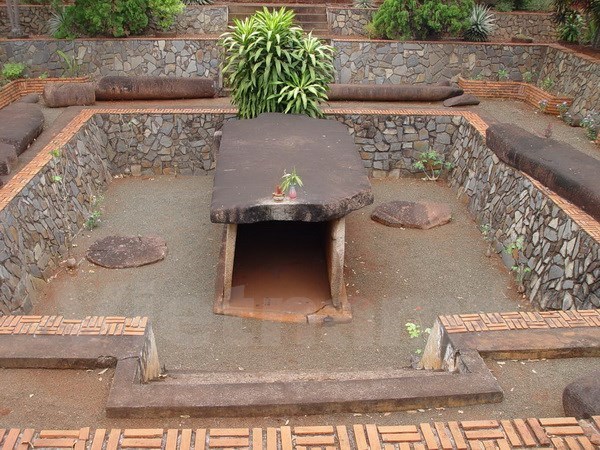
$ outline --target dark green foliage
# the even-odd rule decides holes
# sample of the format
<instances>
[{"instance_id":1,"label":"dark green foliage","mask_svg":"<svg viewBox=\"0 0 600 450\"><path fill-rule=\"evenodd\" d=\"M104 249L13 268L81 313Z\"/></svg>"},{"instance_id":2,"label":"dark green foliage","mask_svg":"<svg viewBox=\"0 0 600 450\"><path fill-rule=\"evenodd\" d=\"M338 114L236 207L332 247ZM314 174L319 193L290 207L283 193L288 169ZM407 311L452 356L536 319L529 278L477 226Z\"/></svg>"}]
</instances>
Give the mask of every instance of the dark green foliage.
<instances>
[{"instance_id":1,"label":"dark green foliage","mask_svg":"<svg viewBox=\"0 0 600 450\"><path fill-rule=\"evenodd\" d=\"M554 0L554 20L563 27L560 31L562 37L572 38L573 34L573 26L568 23L573 21L573 14L579 13L585 23L583 30L579 27L578 33L581 37L581 32L585 31L587 35L585 40L589 41L595 48L600 48L600 0ZM566 30L565 27L572 28Z\"/></svg>"},{"instance_id":2,"label":"dark green foliage","mask_svg":"<svg viewBox=\"0 0 600 450\"><path fill-rule=\"evenodd\" d=\"M95 36L105 36L122 37L143 32L148 25L147 0L76 0L74 5L66 10L68 23L74 24L77 32L81 34Z\"/></svg>"},{"instance_id":3,"label":"dark green foliage","mask_svg":"<svg viewBox=\"0 0 600 450\"><path fill-rule=\"evenodd\" d=\"M472 0L385 0L373 18L373 30L378 37L390 39L427 39L439 37L446 34L459 35L468 25L468 19L474 4Z\"/></svg>"},{"instance_id":4,"label":"dark green foliage","mask_svg":"<svg viewBox=\"0 0 600 450\"><path fill-rule=\"evenodd\" d=\"M490 35L495 27L495 18L493 14L487 6L480 4L476 4L473 8L471 15L469 19L469 24L464 33L465 40L477 42L481 42L488 41Z\"/></svg>"},{"instance_id":5,"label":"dark green foliage","mask_svg":"<svg viewBox=\"0 0 600 450\"><path fill-rule=\"evenodd\" d=\"M305 36L302 29L293 25L294 12L284 9L270 11L265 8L243 21L235 20L230 32L223 34L221 44L224 50L223 72L227 83L232 88L232 101L239 109L239 116L243 118L252 118L264 112L278 112L304 114L314 117L322 115L319 104L327 98L326 92L329 84L333 79L333 48L324 44L310 34Z\"/></svg>"}]
</instances>

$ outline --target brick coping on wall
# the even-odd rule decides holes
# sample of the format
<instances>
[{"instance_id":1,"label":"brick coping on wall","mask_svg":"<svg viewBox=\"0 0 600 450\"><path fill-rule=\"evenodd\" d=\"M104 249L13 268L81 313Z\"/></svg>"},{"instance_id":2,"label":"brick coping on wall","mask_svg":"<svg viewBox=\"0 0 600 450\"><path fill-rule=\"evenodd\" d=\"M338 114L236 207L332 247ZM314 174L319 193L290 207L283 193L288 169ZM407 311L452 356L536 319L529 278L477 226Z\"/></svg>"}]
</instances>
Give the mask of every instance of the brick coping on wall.
<instances>
[{"instance_id":1,"label":"brick coping on wall","mask_svg":"<svg viewBox=\"0 0 600 450\"><path fill-rule=\"evenodd\" d=\"M28 335L37 336L41 335L74 336L137 336L144 335L149 319L145 317L97 316L88 316L83 319L68 319L58 315L51 316L47 315L17 315L15 316L0 316L0 335Z\"/></svg>"},{"instance_id":2,"label":"brick coping on wall","mask_svg":"<svg viewBox=\"0 0 600 450\"><path fill-rule=\"evenodd\" d=\"M238 111L234 108L90 108L82 111L64 128L22 169L0 189L0 210L7 206L52 158L51 151L67 143L76 132L95 114L195 114L234 114ZM430 109L361 109L323 108L325 115L346 114L394 115L462 116L485 137L485 131L489 125L475 113L468 111L454 111ZM553 201L594 239L600 243L600 223L582 210L550 190L532 178L527 176L532 183Z\"/></svg>"},{"instance_id":3,"label":"brick coping on wall","mask_svg":"<svg viewBox=\"0 0 600 450\"><path fill-rule=\"evenodd\" d=\"M514 448L530 447L552 449L574 449L592 450L600 444L600 416L595 416L587 420L578 421L572 417L434 422L428 422L412 425L384 426L373 424L299 426L224 428L176 429L97 429L93 431L88 427L79 429L63 430L0 429L0 442L5 450L33 448L73 448L77 450L114 450L136 448L175 450L203 450L213 448L243 448L254 450L305 450L318 448L328 450L410 450L463 450L481 448L507 450Z\"/></svg>"}]
</instances>

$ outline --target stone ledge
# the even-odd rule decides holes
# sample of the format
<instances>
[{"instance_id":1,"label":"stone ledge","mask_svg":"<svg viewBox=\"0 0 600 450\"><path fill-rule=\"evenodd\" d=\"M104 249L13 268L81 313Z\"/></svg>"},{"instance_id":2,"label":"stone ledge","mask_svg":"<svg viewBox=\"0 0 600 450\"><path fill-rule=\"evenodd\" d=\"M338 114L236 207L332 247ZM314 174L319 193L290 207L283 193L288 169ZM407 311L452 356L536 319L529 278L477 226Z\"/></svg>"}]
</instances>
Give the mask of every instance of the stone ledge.
<instances>
[{"instance_id":1,"label":"stone ledge","mask_svg":"<svg viewBox=\"0 0 600 450\"><path fill-rule=\"evenodd\" d=\"M154 448L164 450L202 450L210 448L247 448L253 450L272 449L291 450L295 448L301 450L316 446L330 450L391 450L398 446L402 449L453 450L465 450L469 448L499 448L505 450L526 447L553 449L579 449L590 450L600 445L600 416L595 416L588 420L578 421L572 417L512 419L501 420L489 419L470 421L430 422L409 425L385 426L374 424L295 426L240 428L160 429L95 429L86 428L66 430L0 429L0 444L6 450L12 450L27 446L34 448L44 447L71 448L78 450L117 450L129 448Z\"/></svg>"}]
</instances>

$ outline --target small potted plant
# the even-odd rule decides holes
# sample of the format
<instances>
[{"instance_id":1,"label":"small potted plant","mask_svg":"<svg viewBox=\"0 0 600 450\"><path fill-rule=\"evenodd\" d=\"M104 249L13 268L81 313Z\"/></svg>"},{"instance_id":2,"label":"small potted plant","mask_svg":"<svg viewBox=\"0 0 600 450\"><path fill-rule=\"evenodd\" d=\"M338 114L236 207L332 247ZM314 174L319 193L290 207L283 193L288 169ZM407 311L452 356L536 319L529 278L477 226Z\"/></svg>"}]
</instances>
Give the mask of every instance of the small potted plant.
<instances>
[{"instance_id":1,"label":"small potted plant","mask_svg":"<svg viewBox=\"0 0 600 450\"><path fill-rule=\"evenodd\" d=\"M303 186L303 183L300 177L297 173L295 167L289 174L285 169L283 175L281 179L280 187L282 192L287 193L288 199L293 200L297 197L296 186Z\"/></svg>"}]
</instances>

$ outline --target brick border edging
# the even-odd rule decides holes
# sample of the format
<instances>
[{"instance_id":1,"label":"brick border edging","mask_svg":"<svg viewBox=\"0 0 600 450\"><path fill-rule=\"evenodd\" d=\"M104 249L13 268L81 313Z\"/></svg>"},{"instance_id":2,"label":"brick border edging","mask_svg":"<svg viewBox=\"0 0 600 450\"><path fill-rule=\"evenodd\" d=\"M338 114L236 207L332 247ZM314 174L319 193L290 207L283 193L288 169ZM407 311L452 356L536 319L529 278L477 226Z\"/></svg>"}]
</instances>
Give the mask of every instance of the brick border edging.
<instances>
[{"instance_id":1,"label":"brick border edging","mask_svg":"<svg viewBox=\"0 0 600 450\"><path fill-rule=\"evenodd\" d=\"M70 336L139 336L145 334L149 318L139 316L131 318L116 316L88 316L84 319L66 319L62 316L20 315L0 316L0 335L30 335L34 336L47 335Z\"/></svg>"},{"instance_id":2,"label":"brick border edging","mask_svg":"<svg viewBox=\"0 0 600 450\"><path fill-rule=\"evenodd\" d=\"M439 316L439 319L449 334L456 333L514 330L537 329L575 328L584 327L600 327L600 310L571 310L566 311L507 312L499 313L462 314Z\"/></svg>"},{"instance_id":3,"label":"brick border edging","mask_svg":"<svg viewBox=\"0 0 600 450\"><path fill-rule=\"evenodd\" d=\"M34 93L43 94L45 84L54 82L69 83L79 83L89 81L90 77L60 78L55 77L46 79L38 78L25 78L12 81L0 89L0 109L1 109L25 95Z\"/></svg>"},{"instance_id":4,"label":"brick border edging","mask_svg":"<svg viewBox=\"0 0 600 450\"><path fill-rule=\"evenodd\" d=\"M316 446L323 447L327 450L393 450L397 444L403 449L426 450L466 450L470 448L497 448L504 450L515 448L543 446L548 449L581 448L591 450L600 443L600 416L595 416L587 420L578 421L572 417L458 421L440 422L434 421L410 425L384 426L373 424L298 426L239 428L155 429L97 429L93 431L89 428L67 430L0 429L0 444L6 450L47 447L70 448L77 450L114 450L134 448L151 448L169 450L205 450L211 448L236 448L243 447L253 450L294 450L304 450Z\"/></svg>"}]
</instances>

